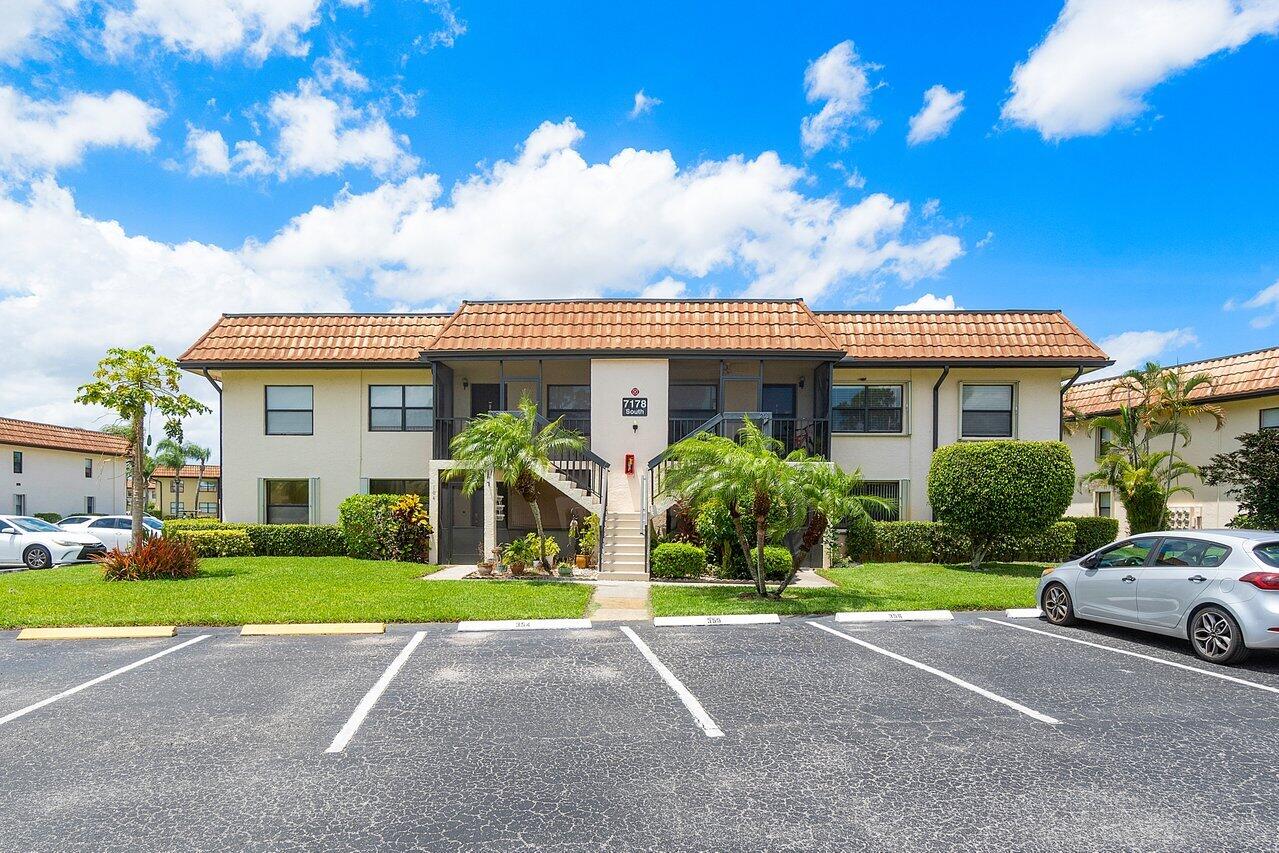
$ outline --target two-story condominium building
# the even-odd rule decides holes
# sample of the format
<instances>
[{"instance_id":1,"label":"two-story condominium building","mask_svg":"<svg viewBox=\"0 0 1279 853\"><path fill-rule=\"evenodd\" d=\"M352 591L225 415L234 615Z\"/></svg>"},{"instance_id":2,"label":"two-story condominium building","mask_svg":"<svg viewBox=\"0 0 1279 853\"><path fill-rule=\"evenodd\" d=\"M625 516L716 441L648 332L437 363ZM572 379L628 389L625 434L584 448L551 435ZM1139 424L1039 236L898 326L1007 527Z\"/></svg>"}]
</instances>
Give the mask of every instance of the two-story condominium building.
<instances>
[{"instance_id":1,"label":"two-story condominium building","mask_svg":"<svg viewBox=\"0 0 1279 853\"><path fill-rule=\"evenodd\" d=\"M759 421L790 448L802 447L862 472L874 491L899 500L901 518L928 519L926 477L933 449L953 441L995 438L1058 439L1063 383L1110 362L1060 311L814 312L801 300L573 300L464 303L452 314L225 315L179 359L184 369L203 374L221 390L223 516L230 521L333 523L341 500L356 492L416 492L427 496L436 530L434 559L472 564L481 550L532 528L531 509L498 481L469 498L439 475L453 465L448 443L478 413L514 409L523 395L589 438L589 451L558 459L547 477L559 490L540 507L551 528L566 530L572 517L595 511L605 516L604 569L642 573L644 524L670 506L662 494L663 453L673 442L702 429L732 435L747 415Z\"/></svg>"},{"instance_id":2,"label":"two-story condominium building","mask_svg":"<svg viewBox=\"0 0 1279 853\"><path fill-rule=\"evenodd\" d=\"M1218 431L1215 420L1204 415L1190 422L1190 443L1183 448L1178 438L1178 452L1187 462L1201 467L1215 455L1239 449L1238 436L1264 428L1279 428L1279 348L1268 349L1177 365L1173 368L1185 376L1207 373L1212 384L1198 386L1192 396L1196 401L1218 405L1225 415L1225 425ZM1088 430L1090 418L1117 413L1119 405L1137 402L1127 391L1117 388L1117 378L1078 382L1067 393L1065 402L1071 433L1067 438L1080 478L1096 470L1106 436L1099 430ZM1187 479L1179 483L1191 487L1193 492L1176 494L1170 499L1171 525L1178 528L1220 528L1229 523L1238 512L1238 504L1225 494L1228 486L1209 486ZM1127 527L1122 505L1107 488L1078 486L1071 514L1111 516L1120 519L1121 530ZM1156 449L1167 449L1172 437L1156 439Z\"/></svg>"},{"instance_id":3,"label":"two-story condominium building","mask_svg":"<svg viewBox=\"0 0 1279 853\"><path fill-rule=\"evenodd\" d=\"M199 517L220 518L220 465L187 465L177 470L168 466L158 466L153 470L147 491L147 502L167 517Z\"/></svg>"},{"instance_id":4,"label":"two-story condominium building","mask_svg":"<svg viewBox=\"0 0 1279 853\"><path fill-rule=\"evenodd\" d=\"M123 511L125 499L127 440L96 431L0 417L0 494L4 500L2 512L15 514L56 513L62 516L84 513L112 514Z\"/></svg>"}]
</instances>

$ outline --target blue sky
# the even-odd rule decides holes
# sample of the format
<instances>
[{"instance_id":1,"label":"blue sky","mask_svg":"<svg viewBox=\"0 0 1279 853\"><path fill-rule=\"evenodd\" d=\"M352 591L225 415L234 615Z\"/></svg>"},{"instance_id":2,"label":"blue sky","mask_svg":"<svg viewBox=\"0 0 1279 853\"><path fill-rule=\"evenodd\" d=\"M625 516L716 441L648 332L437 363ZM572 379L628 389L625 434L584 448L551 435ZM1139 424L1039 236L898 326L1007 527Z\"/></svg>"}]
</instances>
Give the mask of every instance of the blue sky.
<instances>
[{"instance_id":1,"label":"blue sky","mask_svg":"<svg viewBox=\"0 0 1279 853\"><path fill-rule=\"evenodd\" d=\"M968 308L1059 307L1123 361L1192 359L1272 345L1279 302L1279 230L1275 215L1279 4L1274 0L1111 0L946 4L915 2L776 4L613 4L349 0L20 0L0 37L0 324L29 341L19 365L24 378L0 392L3 414L78 423L92 419L68 400L105 346L151 341L175 355L222 311L440 309L462 298L619 294L806 296L815 307L897 307L929 294ZM907 132L931 88L953 109L933 115L912 145ZM97 321L66 323L75 305Z\"/></svg>"}]
</instances>

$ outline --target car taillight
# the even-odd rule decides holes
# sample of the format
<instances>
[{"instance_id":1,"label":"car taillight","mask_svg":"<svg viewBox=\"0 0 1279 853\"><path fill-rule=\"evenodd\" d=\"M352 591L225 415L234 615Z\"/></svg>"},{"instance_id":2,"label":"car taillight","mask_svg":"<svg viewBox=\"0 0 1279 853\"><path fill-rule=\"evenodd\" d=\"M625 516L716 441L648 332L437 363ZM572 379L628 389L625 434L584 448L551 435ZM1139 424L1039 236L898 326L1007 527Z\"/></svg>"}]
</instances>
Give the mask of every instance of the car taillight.
<instances>
[{"instance_id":1,"label":"car taillight","mask_svg":"<svg viewBox=\"0 0 1279 853\"><path fill-rule=\"evenodd\" d=\"M1275 572L1257 571L1248 573L1239 579L1241 582L1248 583L1260 589L1267 590L1279 590L1279 572Z\"/></svg>"}]
</instances>

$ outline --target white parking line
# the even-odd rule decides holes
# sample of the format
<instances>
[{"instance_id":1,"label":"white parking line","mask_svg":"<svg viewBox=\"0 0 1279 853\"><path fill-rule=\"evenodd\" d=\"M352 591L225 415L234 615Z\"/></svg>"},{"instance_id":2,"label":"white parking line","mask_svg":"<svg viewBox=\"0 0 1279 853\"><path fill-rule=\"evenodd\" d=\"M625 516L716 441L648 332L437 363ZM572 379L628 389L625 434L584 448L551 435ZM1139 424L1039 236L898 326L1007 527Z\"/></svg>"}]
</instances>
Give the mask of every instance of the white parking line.
<instances>
[{"instance_id":1,"label":"white parking line","mask_svg":"<svg viewBox=\"0 0 1279 853\"><path fill-rule=\"evenodd\" d=\"M186 647L207 639L211 635L200 635L117 669L78 685L0 718L0 726L57 701L77 693Z\"/></svg>"},{"instance_id":2,"label":"white parking line","mask_svg":"<svg viewBox=\"0 0 1279 853\"><path fill-rule=\"evenodd\" d=\"M980 617L985 621L1006 627L1038 634L1055 639L1062 640L1137 658L1180 669L1198 673L1241 685L1279 694L1279 688L1255 682L1229 675L1157 657L1046 631L986 617Z\"/></svg>"},{"instance_id":3,"label":"white parking line","mask_svg":"<svg viewBox=\"0 0 1279 853\"><path fill-rule=\"evenodd\" d=\"M847 640L865 648L934 675L1028 716L1036 720L1052 725L1060 724L1059 720L1034 710L1014 701L977 686L960 678L920 662L893 652L816 622L808 622L812 626Z\"/></svg>"},{"instance_id":4,"label":"white parking line","mask_svg":"<svg viewBox=\"0 0 1279 853\"><path fill-rule=\"evenodd\" d=\"M700 703L679 680L657 657L652 651L636 634L630 627L623 626L619 629L629 638L659 675L681 700L705 735L712 738L723 737L724 733Z\"/></svg>"},{"instance_id":5,"label":"white parking line","mask_svg":"<svg viewBox=\"0 0 1279 853\"><path fill-rule=\"evenodd\" d=\"M341 753L359 728L382 694L425 636L425 631L418 630L361 700L349 719L326 750L326 753Z\"/></svg>"}]
</instances>

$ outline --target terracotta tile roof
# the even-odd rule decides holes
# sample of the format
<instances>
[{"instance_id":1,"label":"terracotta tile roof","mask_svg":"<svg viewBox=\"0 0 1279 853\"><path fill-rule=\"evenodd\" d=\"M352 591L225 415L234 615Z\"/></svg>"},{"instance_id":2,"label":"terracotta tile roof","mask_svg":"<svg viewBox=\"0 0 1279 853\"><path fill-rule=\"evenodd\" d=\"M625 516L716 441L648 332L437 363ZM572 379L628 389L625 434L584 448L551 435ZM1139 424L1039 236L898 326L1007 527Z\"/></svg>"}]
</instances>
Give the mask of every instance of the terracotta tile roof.
<instances>
[{"instance_id":1,"label":"terracotta tile roof","mask_svg":"<svg viewBox=\"0 0 1279 853\"><path fill-rule=\"evenodd\" d=\"M184 478L200 478L200 470L198 465L185 465L180 470L179 477ZM158 466L153 470L152 477L158 477L171 478L175 476L173 467ZM211 464L204 467L204 479L214 479L220 477L220 466Z\"/></svg>"},{"instance_id":2,"label":"terracotta tile roof","mask_svg":"<svg viewBox=\"0 0 1279 853\"><path fill-rule=\"evenodd\" d=\"M279 363L388 362L416 361L448 318L445 314L312 314L224 315L178 359L185 366Z\"/></svg>"},{"instance_id":3,"label":"terracotta tile roof","mask_svg":"<svg viewBox=\"0 0 1279 853\"><path fill-rule=\"evenodd\" d=\"M817 316L843 345L849 359L867 361L918 361L959 363L1001 360L1033 361L1100 366L1109 362L1107 356L1059 311L876 311L872 312L818 312Z\"/></svg>"},{"instance_id":4,"label":"terracotta tile roof","mask_svg":"<svg viewBox=\"0 0 1279 853\"><path fill-rule=\"evenodd\" d=\"M54 449L114 456L122 456L128 453L129 445L128 440L96 431L0 417L0 444Z\"/></svg>"},{"instance_id":5,"label":"terracotta tile roof","mask_svg":"<svg viewBox=\"0 0 1279 853\"><path fill-rule=\"evenodd\" d=\"M1208 402L1272 394L1279 395L1279 346L1262 350L1171 366L1183 374L1207 373L1212 379L1211 386L1201 386L1192 393L1192 398ZM1120 403L1127 402L1122 392L1116 396L1113 391L1118 381L1118 376L1105 379L1078 383L1065 395L1065 407L1085 415L1095 415L1116 412Z\"/></svg>"},{"instance_id":6,"label":"terracotta tile roof","mask_svg":"<svg viewBox=\"0 0 1279 853\"><path fill-rule=\"evenodd\" d=\"M463 354L498 351L511 352L757 352L778 350L832 354L843 351L802 300L667 300L605 299L597 300L486 302L463 302L430 346L432 354Z\"/></svg>"}]
</instances>

